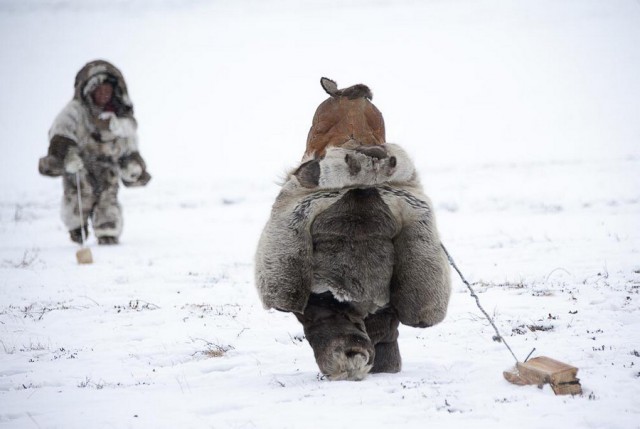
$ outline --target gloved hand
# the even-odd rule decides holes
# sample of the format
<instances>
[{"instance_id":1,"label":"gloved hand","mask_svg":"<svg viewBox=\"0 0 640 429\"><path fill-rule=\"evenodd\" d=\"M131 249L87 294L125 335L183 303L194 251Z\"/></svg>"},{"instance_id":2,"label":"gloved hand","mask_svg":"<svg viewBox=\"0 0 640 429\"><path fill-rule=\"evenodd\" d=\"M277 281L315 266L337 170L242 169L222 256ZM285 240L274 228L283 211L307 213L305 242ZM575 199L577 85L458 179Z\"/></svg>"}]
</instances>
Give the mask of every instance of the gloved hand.
<instances>
[{"instance_id":1,"label":"gloved hand","mask_svg":"<svg viewBox=\"0 0 640 429\"><path fill-rule=\"evenodd\" d=\"M77 148L73 147L74 148L70 148L67 154L64 159L64 169L67 173L74 174L83 169L84 168L84 164L80 156Z\"/></svg>"},{"instance_id":2,"label":"gloved hand","mask_svg":"<svg viewBox=\"0 0 640 429\"><path fill-rule=\"evenodd\" d=\"M136 162L128 162L125 167L121 169L121 174L123 181L128 182L137 182L143 172L142 166Z\"/></svg>"},{"instance_id":3,"label":"gloved hand","mask_svg":"<svg viewBox=\"0 0 640 429\"><path fill-rule=\"evenodd\" d=\"M128 187L133 187L144 186L149 182L151 178L150 174L146 170L146 165L143 159L137 151L135 151L119 159L120 172L120 176L124 185Z\"/></svg>"},{"instance_id":4,"label":"gloved hand","mask_svg":"<svg viewBox=\"0 0 640 429\"><path fill-rule=\"evenodd\" d=\"M40 158L38 167L40 174L47 176L54 177L61 176L64 172L63 162L59 158L52 155L47 155L47 156Z\"/></svg>"}]
</instances>

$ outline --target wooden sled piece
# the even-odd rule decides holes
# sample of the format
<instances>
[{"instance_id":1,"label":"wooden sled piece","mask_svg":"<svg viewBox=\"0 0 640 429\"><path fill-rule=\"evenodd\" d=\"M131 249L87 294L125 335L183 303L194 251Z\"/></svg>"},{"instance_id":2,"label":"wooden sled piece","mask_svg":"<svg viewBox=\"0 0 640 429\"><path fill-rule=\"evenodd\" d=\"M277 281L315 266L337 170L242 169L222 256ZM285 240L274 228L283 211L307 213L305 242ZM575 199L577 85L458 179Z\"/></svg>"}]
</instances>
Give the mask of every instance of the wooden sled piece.
<instances>
[{"instance_id":1,"label":"wooden sled piece","mask_svg":"<svg viewBox=\"0 0 640 429\"><path fill-rule=\"evenodd\" d=\"M92 254L90 249L86 247L83 247L77 251L76 254L76 258L78 263L81 264L89 264L93 263L93 261Z\"/></svg>"},{"instance_id":2,"label":"wooden sled piece","mask_svg":"<svg viewBox=\"0 0 640 429\"><path fill-rule=\"evenodd\" d=\"M564 395L569 394L574 395L583 393L579 379L576 377L578 368L572 366L548 357L541 356L529 360L523 363L518 361L514 368L503 372L505 379L511 383L519 385L538 385L541 389L544 384L549 383L556 395Z\"/></svg>"}]
</instances>

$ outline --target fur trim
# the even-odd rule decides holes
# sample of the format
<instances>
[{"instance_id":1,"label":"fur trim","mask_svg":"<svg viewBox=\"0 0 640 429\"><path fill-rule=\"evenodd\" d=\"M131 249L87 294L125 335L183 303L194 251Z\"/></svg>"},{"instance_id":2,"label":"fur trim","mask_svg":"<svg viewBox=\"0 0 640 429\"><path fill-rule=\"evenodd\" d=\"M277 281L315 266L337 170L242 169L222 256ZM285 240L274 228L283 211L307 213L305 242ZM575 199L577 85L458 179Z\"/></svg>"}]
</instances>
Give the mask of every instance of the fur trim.
<instances>
[{"instance_id":1,"label":"fur trim","mask_svg":"<svg viewBox=\"0 0 640 429\"><path fill-rule=\"evenodd\" d=\"M374 186L386 183L401 184L418 183L418 177L413 162L405 151L398 145L390 143L374 147L385 155L370 156L372 147L359 145L353 140L340 147L333 147L327 148L324 158L304 162L293 174L304 187L319 189L335 189L358 186Z\"/></svg>"},{"instance_id":2,"label":"fur trim","mask_svg":"<svg viewBox=\"0 0 640 429\"><path fill-rule=\"evenodd\" d=\"M84 85L81 89L82 94L85 99L89 99L91 94L97 87L103 83L108 80L108 75L104 72L99 74L93 75Z\"/></svg>"}]
</instances>

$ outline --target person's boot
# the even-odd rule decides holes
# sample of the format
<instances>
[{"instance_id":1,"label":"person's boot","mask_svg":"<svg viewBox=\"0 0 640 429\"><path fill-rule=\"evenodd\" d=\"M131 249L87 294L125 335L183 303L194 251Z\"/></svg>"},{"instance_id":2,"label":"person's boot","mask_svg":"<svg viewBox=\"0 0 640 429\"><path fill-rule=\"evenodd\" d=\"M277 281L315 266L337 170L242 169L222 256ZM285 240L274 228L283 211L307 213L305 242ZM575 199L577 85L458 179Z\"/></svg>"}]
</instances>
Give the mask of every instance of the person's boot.
<instances>
[{"instance_id":1,"label":"person's boot","mask_svg":"<svg viewBox=\"0 0 640 429\"><path fill-rule=\"evenodd\" d=\"M112 236L100 236L102 237L98 237L98 244L101 245L115 245L119 243L118 237Z\"/></svg>"},{"instance_id":2,"label":"person's boot","mask_svg":"<svg viewBox=\"0 0 640 429\"><path fill-rule=\"evenodd\" d=\"M81 229L80 227L69 231L70 237L71 240L79 244L82 244L82 236ZM84 229L85 235L85 241L88 237L88 229L85 225Z\"/></svg>"},{"instance_id":3,"label":"person's boot","mask_svg":"<svg viewBox=\"0 0 640 429\"><path fill-rule=\"evenodd\" d=\"M399 320L394 310L390 308L385 308L367 317L364 322L369 336L375 347L375 359L370 373L398 373L401 369L401 357L397 340L398 336L398 332Z\"/></svg>"},{"instance_id":4,"label":"person's boot","mask_svg":"<svg viewBox=\"0 0 640 429\"><path fill-rule=\"evenodd\" d=\"M401 357L397 340L389 343L379 343L375 345L375 360L370 372L373 373L396 373L401 371Z\"/></svg>"},{"instance_id":5,"label":"person's boot","mask_svg":"<svg viewBox=\"0 0 640 429\"><path fill-rule=\"evenodd\" d=\"M312 295L303 315L295 314L299 321L303 324L305 335L313 350L316 361L322 373L332 380L361 380L367 375L374 361L375 350L366 332L363 320L348 304L339 302L332 297L330 293L318 295Z\"/></svg>"}]
</instances>

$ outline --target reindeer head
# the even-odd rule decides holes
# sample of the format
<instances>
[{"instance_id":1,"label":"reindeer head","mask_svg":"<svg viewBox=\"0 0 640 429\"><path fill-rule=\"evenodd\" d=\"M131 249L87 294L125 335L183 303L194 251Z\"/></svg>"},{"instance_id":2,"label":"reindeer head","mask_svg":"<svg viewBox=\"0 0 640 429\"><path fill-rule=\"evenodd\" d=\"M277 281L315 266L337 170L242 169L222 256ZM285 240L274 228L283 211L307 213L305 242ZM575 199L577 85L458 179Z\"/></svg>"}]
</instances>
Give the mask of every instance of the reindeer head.
<instances>
[{"instance_id":1,"label":"reindeer head","mask_svg":"<svg viewBox=\"0 0 640 429\"><path fill-rule=\"evenodd\" d=\"M315 113L310 131L308 135L305 159L323 157L328 146L339 147L350 141L362 146L373 145L381 145L385 143L385 131L384 122L381 112L371 103L372 93L368 87L362 84L358 84L344 89L338 89L336 82L330 79L323 77L321 81L322 88L331 96L320 104Z\"/></svg>"}]
</instances>

